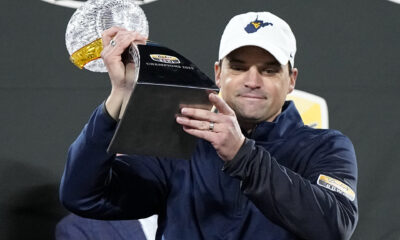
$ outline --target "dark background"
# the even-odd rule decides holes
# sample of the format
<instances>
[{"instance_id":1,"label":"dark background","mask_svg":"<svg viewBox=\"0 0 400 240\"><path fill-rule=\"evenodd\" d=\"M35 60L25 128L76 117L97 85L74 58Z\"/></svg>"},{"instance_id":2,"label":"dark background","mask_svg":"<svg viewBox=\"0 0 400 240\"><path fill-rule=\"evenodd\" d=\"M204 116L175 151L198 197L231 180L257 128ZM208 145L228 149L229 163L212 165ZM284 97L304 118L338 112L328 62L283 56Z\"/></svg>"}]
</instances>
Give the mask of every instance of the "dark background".
<instances>
[{"instance_id":1,"label":"dark background","mask_svg":"<svg viewBox=\"0 0 400 240\"><path fill-rule=\"evenodd\" d=\"M400 5L388 1L358 0L347 1L295 0L269 0L223 1L207 0L195 1L173 0L161 0L142 6L150 23L150 39L161 43L179 52L193 61L213 79L213 64L217 57L219 40L226 23L233 15L248 11L271 11L286 20L291 26L297 38L298 46L296 65L300 71L296 88L324 97L328 103L330 127L341 131L351 138L356 148L359 167L358 195L360 211L360 221L352 239L400 239L400 208L396 206L400 200L400 189L397 182L400 166L399 127L396 120L400 118L400 104L398 100L400 73L398 65L400 30ZM53 239L55 223L66 213L58 202L58 188L68 148L88 119L93 109L107 97L110 85L106 74L102 74L79 70L69 62L64 40L65 29L70 18L75 10L52 5L37 0L23 1L1 0L0 7L0 169L0 239Z\"/></svg>"}]
</instances>

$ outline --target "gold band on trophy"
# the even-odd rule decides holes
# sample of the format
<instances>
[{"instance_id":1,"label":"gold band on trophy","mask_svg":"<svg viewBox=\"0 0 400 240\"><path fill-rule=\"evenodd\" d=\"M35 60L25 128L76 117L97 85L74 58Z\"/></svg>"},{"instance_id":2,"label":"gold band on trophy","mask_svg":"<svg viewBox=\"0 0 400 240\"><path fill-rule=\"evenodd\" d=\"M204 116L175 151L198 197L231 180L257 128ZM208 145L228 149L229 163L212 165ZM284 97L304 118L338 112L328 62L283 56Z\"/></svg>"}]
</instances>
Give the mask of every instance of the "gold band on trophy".
<instances>
[{"instance_id":1,"label":"gold band on trophy","mask_svg":"<svg viewBox=\"0 0 400 240\"><path fill-rule=\"evenodd\" d=\"M102 39L100 38L84 46L73 53L70 57L71 62L75 65L81 69L88 63L101 57L101 51L103 50L103 46Z\"/></svg>"}]
</instances>

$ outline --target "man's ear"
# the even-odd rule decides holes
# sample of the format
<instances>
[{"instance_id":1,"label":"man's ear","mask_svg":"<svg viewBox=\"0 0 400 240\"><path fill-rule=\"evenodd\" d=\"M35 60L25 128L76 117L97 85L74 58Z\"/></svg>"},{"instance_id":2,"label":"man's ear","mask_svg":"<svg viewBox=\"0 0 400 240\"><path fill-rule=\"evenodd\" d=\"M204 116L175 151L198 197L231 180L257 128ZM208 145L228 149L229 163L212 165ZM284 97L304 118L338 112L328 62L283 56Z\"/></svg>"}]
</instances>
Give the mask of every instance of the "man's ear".
<instances>
[{"instance_id":1,"label":"man's ear","mask_svg":"<svg viewBox=\"0 0 400 240\"><path fill-rule=\"evenodd\" d=\"M294 90L298 74L298 70L297 68L293 68L292 70L292 74L288 77L290 77L289 83L288 94L292 92Z\"/></svg>"},{"instance_id":2,"label":"man's ear","mask_svg":"<svg viewBox=\"0 0 400 240\"><path fill-rule=\"evenodd\" d=\"M223 66L220 66L220 62L216 61L218 62L215 62L214 67L215 78L215 82L219 89L220 88L221 88L220 78L221 72L221 67Z\"/></svg>"}]
</instances>

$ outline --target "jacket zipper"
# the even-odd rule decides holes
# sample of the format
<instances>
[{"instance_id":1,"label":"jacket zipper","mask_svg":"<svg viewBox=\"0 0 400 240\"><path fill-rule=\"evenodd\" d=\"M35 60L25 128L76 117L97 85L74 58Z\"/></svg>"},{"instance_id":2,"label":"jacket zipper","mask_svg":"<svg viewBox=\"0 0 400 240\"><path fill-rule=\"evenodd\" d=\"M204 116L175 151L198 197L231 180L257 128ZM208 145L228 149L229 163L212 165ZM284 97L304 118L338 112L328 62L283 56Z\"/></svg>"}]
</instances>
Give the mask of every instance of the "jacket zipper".
<instances>
[{"instance_id":1,"label":"jacket zipper","mask_svg":"<svg viewBox=\"0 0 400 240\"><path fill-rule=\"evenodd\" d=\"M242 206L243 198L241 190L241 186L242 182L240 182L239 189L238 188L235 204L235 214L236 216L240 216L242 215L242 211L243 207Z\"/></svg>"}]
</instances>

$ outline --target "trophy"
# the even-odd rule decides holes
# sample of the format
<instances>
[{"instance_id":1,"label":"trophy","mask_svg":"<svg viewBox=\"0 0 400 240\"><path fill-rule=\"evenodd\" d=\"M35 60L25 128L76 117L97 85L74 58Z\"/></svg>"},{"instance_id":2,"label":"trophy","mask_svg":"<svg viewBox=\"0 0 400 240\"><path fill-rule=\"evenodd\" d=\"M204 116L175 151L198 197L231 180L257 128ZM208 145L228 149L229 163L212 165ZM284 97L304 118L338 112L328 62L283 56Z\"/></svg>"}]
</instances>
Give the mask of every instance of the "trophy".
<instances>
[{"instance_id":1,"label":"trophy","mask_svg":"<svg viewBox=\"0 0 400 240\"><path fill-rule=\"evenodd\" d=\"M175 118L183 106L190 106L210 110L212 106L207 98L210 91L218 92L218 87L190 61L175 51L148 40L147 44L139 45L132 44L121 56L126 68L126 77L134 79L135 85L128 100L122 108L118 125L108 149L109 153L134 154L189 159L196 143L196 138L184 132L181 126L176 123ZM96 72L108 72L100 56L102 49L101 32L113 26L118 26L139 33L144 36L148 37L148 23L145 15L141 8L132 1L124 0L89 0L80 7L73 15L68 25L66 35L66 44L71 60L76 66Z\"/></svg>"},{"instance_id":2,"label":"trophy","mask_svg":"<svg viewBox=\"0 0 400 240\"><path fill-rule=\"evenodd\" d=\"M101 37L102 32L114 26L118 26L131 31L135 31L148 38L149 31L148 22L144 12L134 1L124 0L89 0L80 7L76 11L71 18L68 24L65 37L67 49L70 55L70 59L77 67L82 68L95 72L108 72L100 56L103 47ZM130 54L126 56L131 56L134 63L139 63L138 59L139 55L133 43L129 50Z\"/></svg>"}]
</instances>

